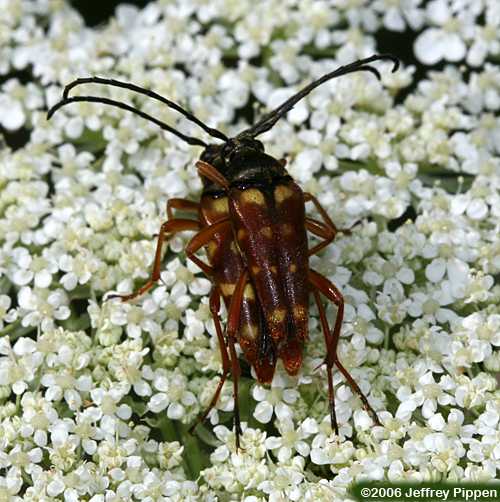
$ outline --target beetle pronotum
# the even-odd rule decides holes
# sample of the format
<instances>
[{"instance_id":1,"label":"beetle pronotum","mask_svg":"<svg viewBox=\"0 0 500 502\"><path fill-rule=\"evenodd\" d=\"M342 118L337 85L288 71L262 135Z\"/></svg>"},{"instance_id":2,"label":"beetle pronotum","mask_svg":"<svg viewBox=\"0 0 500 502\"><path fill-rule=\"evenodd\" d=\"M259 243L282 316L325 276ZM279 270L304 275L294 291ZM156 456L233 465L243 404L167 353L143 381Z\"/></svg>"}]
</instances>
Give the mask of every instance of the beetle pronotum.
<instances>
[{"instance_id":1,"label":"beetle pronotum","mask_svg":"<svg viewBox=\"0 0 500 502\"><path fill-rule=\"evenodd\" d=\"M77 79L65 87L62 100L49 110L48 119L63 105L81 101L102 103L128 110L156 124L189 144L204 147L196 166L204 187L199 203L183 199L170 199L167 203L167 220L160 227L151 277L142 287L129 295L111 295L128 301L147 292L160 278L163 242L170 236L183 231L197 232L185 248L187 254L213 282L210 304L222 357L222 374L211 403L199 420L204 420L216 403L225 380L230 372L233 380L234 406L234 422L237 448L241 432L238 402L238 383L240 369L235 346L237 341L261 384L271 382L278 357L290 375L296 375L301 366L303 349L308 333L308 299L311 291L317 305L327 351L324 362L327 368L328 389L331 425L338 435L338 427L335 410L332 368L336 366L377 424L377 416L353 378L338 359L337 348L343 318L344 300L339 290L326 278L309 267L308 259L332 242L339 231L319 202L312 194L304 193L285 170L285 163L264 153L264 146L256 137L267 131L299 101L324 82L352 72L368 71L380 78L379 72L368 63L385 59L393 61L393 71L397 70L399 61L391 55L383 54L362 59L328 73L309 84L249 128L232 138L208 126L177 104L153 92L129 83L98 77ZM68 96L70 89L85 83L103 84L127 89L151 97L174 109L222 143L208 144L198 138L187 136L161 121L132 106L108 98L92 96ZM329 327L320 293L338 307L333 332ZM308 200L312 202L321 216L321 221L305 216L305 204ZM228 314L225 334L219 316L221 295L226 305ZM174 217L173 209L195 213L197 218L187 219ZM323 240L311 248L308 247L307 231ZM208 264L194 254L203 247L207 248Z\"/></svg>"}]
</instances>

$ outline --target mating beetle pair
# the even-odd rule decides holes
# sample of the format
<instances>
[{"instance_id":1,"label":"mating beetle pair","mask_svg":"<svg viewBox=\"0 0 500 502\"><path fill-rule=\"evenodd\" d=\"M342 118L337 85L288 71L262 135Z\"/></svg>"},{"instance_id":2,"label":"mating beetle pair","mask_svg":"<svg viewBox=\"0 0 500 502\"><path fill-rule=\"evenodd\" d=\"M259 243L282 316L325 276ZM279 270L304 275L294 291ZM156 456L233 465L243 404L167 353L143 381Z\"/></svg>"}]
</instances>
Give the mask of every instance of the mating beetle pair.
<instances>
[{"instance_id":1,"label":"mating beetle pair","mask_svg":"<svg viewBox=\"0 0 500 502\"><path fill-rule=\"evenodd\" d=\"M308 334L308 301L311 292L317 305L325 341L331 427L338 433L331 368L336 366L377 423L377 416L353 378L337 358L337 348L343 318L344 300L338 289L326 278L309 267L309 258L332 242L339 231L315 197L302 191L285 170L285 161L276 159L266 154L262 143L254 138L268 130L300 100L321 84L336 77L358 71L368 71L380 78L379 72L368 63L378 60L392 60L395 72L399 63L392 55L375 55L339 68L312 82L249 128L232 138L217 130L209 127L177 104L153 92L128 83L96 77L77 79L65 88L62 100L49 110L48 118L65 104L82 101L103 103L125 109L153 122L191 145L200 145L204 149L196 166L203 182L203 191L199 203L183 199L170 199L167 203L167 221L162 224L159 232L152 275L145 285L130 295L113 295L127 301L142 295L160 279L163 244L168 237L182 231L197 232L186 247L187 256L213 281L210 304L222 357L222 375L210 405L199 420L204 420L216 403L227 376L231 373L234 393L234 420L237 448L241 432L238 402L238 382L240 370L235 344L239 344L245 357L254 369L259 383L271 383L277 361L281 359L288 374L295 375L301 367L304 347ZM199 139L185 135L155 118L129 105L107 98L91 96L67 96L72 87L86 83L95 83L125 88L158 100L179 112L222 143L209 145ZM338 309L333 331L329 327L320 293L335 304ZM219 315L221 296L228 310L227 326L224 332ZM322 220L305 216L305 204L312 201ZM174 218L174 209L193 213L193 219ZM307 231L321 239L319 243L309 249ZM208 263L201 260L195 253L203 247L207 247Z\"/></svg>"}]
</instances>

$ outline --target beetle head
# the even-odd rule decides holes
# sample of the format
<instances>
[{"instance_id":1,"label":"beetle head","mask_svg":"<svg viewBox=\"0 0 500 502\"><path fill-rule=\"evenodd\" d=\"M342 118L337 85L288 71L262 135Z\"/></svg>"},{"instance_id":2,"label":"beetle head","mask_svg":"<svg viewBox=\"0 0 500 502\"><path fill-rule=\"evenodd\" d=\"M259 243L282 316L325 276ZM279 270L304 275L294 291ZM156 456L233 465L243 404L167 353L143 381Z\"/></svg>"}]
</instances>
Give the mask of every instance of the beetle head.
<instances>
[{"instance_id":1,"label":"beetle head","mask_svg":"<svg viewBox=\"0 0 500 502\"><path fill-rule=\"evenodd\" d=\"M235 161L237 159L256 152L264 152L264 145L260 141L255 139L250 136L242 135L237 136L237 137L229 139L222 147L222 155L227 166L231 166Z\"/></svg>"},{"instance_id":2,"label":"beetle head","mask_svg":"<svg viewBox=\"0 0 500 502\"><path fill-rule=\"evenodd\" d=\"M224 144L211 144L207 145L200 156L200 160L212 165L222 174L226 176L230 175L230 171L234 169L234 165L239 163L238 161L257 152L264 152L264 145L260 141L248 136L236 136L238 137L228 139Z\"/></svg>"},{"instance_id":3,"label":"beetle head","mask_svg":"<svg viewBox=\"0 0 500 502\"><path fill-rule=\"evenodd\" d=\"M225 145L223 144L208 144L200 155L200 160L212 165L220 171L221 165L223 162L222 150Z\"/></svg>"}]
</instances>

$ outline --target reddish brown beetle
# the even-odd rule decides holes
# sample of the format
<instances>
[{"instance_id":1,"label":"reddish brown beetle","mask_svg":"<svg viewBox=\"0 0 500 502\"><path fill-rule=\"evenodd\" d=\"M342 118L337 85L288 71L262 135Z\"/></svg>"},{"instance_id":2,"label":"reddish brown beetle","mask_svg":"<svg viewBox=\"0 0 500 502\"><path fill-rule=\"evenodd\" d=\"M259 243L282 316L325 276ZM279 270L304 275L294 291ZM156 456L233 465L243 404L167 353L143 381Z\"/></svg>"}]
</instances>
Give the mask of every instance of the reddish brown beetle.
<instances>
[{"instance_id":1,"label":"reddish brown beetle","mask_svg":"<svg viewBox=\"0 0 500 502\"><path fill-rule=\"evenodd\" d=\"M339 231L315 197L302 191L285 170L285 163L265 154L263 144L254 138L270 129L300 100L321 84L333 78L353 72L370 71L380 78L379 72L368 64L374 61L388 59L394 63L393 71L397 71L398 61L392 55L375 55L342 67L315 80L248 129L232 138L208 126L178 105L153 92L128 83L96 77L79 79L66 86L62 100L49 110L48 117L64 105L79 101L100 102L128 110L155 123L190 144L203 146L204 150L196 165L204 186L200 202L172 198L167 204L167 221L162 224L158 237L152 275L145 285L130 295L113 295L127 301L142 295L160 279L163 242L171 235L187 230L197 232L186 247L187 256L198 265L213 282L210 304L221 352L223 371L212 401L200 420L204 419L216 403L228 373L232 373L235 404L234 420L237 448L241 432L238 403L238 383L240 369L235 347L237 341L246 358L253 368L260 383L268 383L272 380L277 360L281 359L288 374L295 375L301 367L303 350L308 334L308 304L311 291L318 307L327 353L324 362L327 368L331 425L338 435L338 426L335 413L332 367L336 366L377 423L377 416L353 378L337 358L337 348L343 318L344 300L339 290L326 278L309 267L308 259L333 241ZM90 96L67 97L71 88L84 83L97 83L125 88L154 98L173 108L223 143L209 145L199 139L187 136L155 118L129 105L106 98ZM320 293L335 304L338 309L333 332L329 327ZM219 316L221 295L229 311L225 334ZM305 216L305 204L308 200L314 203L322 221ZM174 208L197 214L195 219L174 218ZM322 240L312 248L308 247L307 230ZM203 247L207 248L209 265L194 254Z\"/></svg>"}]
</instances>

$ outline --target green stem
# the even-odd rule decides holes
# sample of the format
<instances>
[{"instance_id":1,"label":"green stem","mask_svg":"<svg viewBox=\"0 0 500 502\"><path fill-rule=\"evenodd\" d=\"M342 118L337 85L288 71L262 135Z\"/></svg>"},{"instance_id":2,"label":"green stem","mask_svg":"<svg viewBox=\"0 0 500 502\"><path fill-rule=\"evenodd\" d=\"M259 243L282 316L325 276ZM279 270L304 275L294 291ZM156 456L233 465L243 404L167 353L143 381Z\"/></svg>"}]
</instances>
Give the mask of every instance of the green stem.
<instances>
[{"instance_id":1,"label":"green stem","mask_svg":"<svg viewBox=\"0 0 500 502\"><path fill-rule=\"evenodd\" d=\"M17 327L20 323L20 321L16 321L13 323L8 325L0 332L0 336L5 336L7 335Z\"/></svg>"},{"instance_id":2,"label":"green stem","mask_svg":"<svg viewBox=\"0 0 500 502\"><path fill-rule=\"evenodd\" d=\"M15 342L19 338L33 331L35 327L31 326L24 327L20 326L21 322L16 320L15 322L6 327L5 329L0 332L0 336L9 336L11 343ZM11 333L17 328L18 328L18 331L14 333Z\"/></svg>"},{"instance_id":3,"label":"green stem","mask_svg":"<svg viewBox=\"0 0 500 502\"><path fill-rule=\"evenodd\" d=\"M389 350L390 338L389 331L390 331L388 327L386 326L385 325L384 343L384 348L385 350Z\"/></svg>"}]
</instances>

